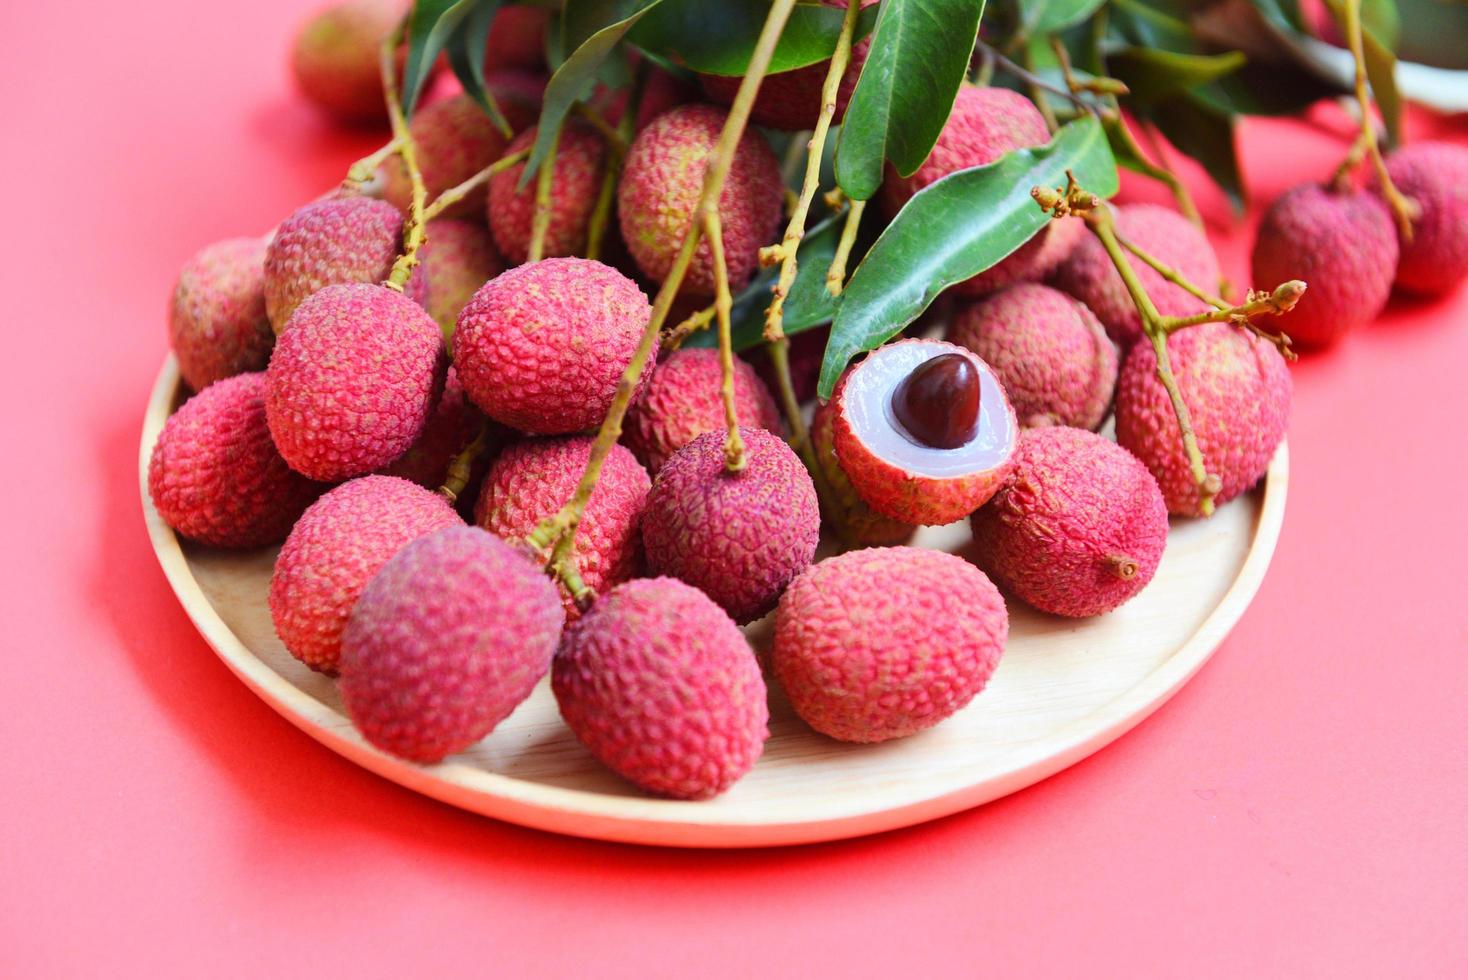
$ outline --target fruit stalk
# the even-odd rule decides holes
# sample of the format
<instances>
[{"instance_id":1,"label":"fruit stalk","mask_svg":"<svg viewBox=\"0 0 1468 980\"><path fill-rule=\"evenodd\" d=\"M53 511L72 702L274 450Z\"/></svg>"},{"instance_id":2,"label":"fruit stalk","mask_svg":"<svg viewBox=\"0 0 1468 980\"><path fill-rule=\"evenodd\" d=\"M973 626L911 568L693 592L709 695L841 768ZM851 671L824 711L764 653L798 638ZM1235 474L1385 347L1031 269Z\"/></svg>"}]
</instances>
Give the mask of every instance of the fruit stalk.
<instances>
[{"instance_id":1,"label":"fruit stalk","mask_svg":"<svg viewBox=\"0 0 1468 980\"><path fill-rule=\"evenodd\" d=\"M713 321L716 314L716 307L712 304L691 314L682 321L665 332L662 337L661 346L668 351L677 350L688 336L695 332L704 328Z\"/></svg>"},{"instance_id":2,"label":"fruit stalk","mask_svg":"<svg viewBox=\"0 0 1468 980\"><path fill-rule=\"evenodd\" d=\"M717 207L704 215L704 234L709 242L715 281L715 312L717 321L721 370L720 396L723 403L727 432L725 446L725 468L732 473L745 469L744 444L739 431L733 379L734 363L732 347L732 328L731 324L732 298L728 282L727 264L724 251L722 226Z\"/></svg>"},{"instance_id":3,"label":"fruit stalk","mask_svg":"<svg viewBox=\"0 0 1468 980\"><path fill-rule=\"evenodd\" d=\"M528 247L527 262L536 262L544 257L544 245L549 226L551 214L551 194L556 158L560 136L560 127L550 143L542 165L536 176L536 184L531 238Z\"/></svg>"},{"instance_id":4,"label":"fruit stalk","mask_svg":"<svg viewBox=\"0 0 1468 980\"><path fill-rule=\"evenodd\" d=\"M827 274L826 285L828 292L834 296L839 296L843 290L846 277L846 266L855 241L867 201L852 200L837 247Z\"/></svg>"},{"instance_id":5,"label":"fruit stalk","mask_svg":"<svg viewBox=\"0 0 1468 980\"><path fill-rule=\"evenodd\" d=\"M483 419L476 435L472 442L453 458L448 467L443 484L437 492L443 496L453 505L470 481L473 464L477 457L483 453L489 442L492 430L492 426L488 419Z\"/></svg>"},{"instance_id":6,"label":"fruit stalk","mask_svg":"<svg viewBox=\"0 0 1468 980\"><path fill-rule=\"evenodd\" d=\"M1388 172L1376 135L1368 89L1361 15L1361 0L1343 0L1343 27L1354 62L1354 85L1361 121L1361 139L1371 160L1380 184L1380 190L1394 216L1402 239L1406 242L1412 241L1412 224L1416 208L1395 186Z\"/></svg>"},{"instance_id":7,"label":"fruit stalk","mask_svg":"<svg viewBox=\"0 0 1468 980\"><path fill-rule=\"evenodd\" d=\"M627 150L634 135L636 121L648 73L648 62L642 61L637 65L622 116L614 132L616 140L608 139L609 157L598 197L588 221L586 258L599 259L606 231L609 226L611 213Z\"/></svg>"},{"instance_id":8,"label":"fruit stalk","mask_svg":"<svg viewBox=\"0 0 1468 980\"><path fill-rule=\"evenodd\" d=\"M426 202L426 190L418 163L416 143L408 128L396 82L395 56L405 28L401 25L383 41L379 54L384 95L394 139L398 144L398 153L410 182L411 194L409 212L404 225L402 250L384 285L401 293L418 263L418 251L426 237L423 213Z\"/></svg>"},{"instance_id":9,"label":"fruit stalk","mask_svg":"<svg viewBox=\"0 0 1468 980\"><path fill-rule=\"evenodd\" d=\"M377 150L352 164L344 182L345 187L358 187L371 180L375 172L387 158L399 152L401 141L395 136Z\"/></svg>"},{"instance_id":10,"label":"fruit stalk","mask_svg":"<svg viewBox=\"0 0 1468 980\"><path fill-rule=\"evenodd\" d=\"M462 200L475 190L488 183L490 179L498 173L525 160L529 155L531 147L503 156L464 181L444 191L424 209L422 217L425 224Z\"/></svg>"}]
</instances>

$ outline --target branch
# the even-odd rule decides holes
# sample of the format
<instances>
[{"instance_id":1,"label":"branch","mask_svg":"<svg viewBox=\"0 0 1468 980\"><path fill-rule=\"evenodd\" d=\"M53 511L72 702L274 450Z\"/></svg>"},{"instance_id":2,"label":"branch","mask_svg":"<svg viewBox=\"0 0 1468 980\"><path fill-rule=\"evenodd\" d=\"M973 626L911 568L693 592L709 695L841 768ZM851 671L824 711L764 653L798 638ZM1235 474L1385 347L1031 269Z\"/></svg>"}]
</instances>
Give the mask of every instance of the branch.
<instances>
[{"instance_id":1,"label":"branch","mask_svg":"<svg viewBox=\"0 0 1468 980\"><path fill-rule=\"evenodd\" d=\"M423 210L423 221L426 223L436 218L446 210L458 203L479 187L487 183L497 174L523 161L529 156L531 148L528 147L502 157L464 181L444 191L430 204Z\"/></svg>"},{"instance_id":2,"label":"branch","mask_svg":"<svg viewBox=\"0 0 1468 980\"><path fill-rule=\"evenodd\" d=\"M545 243L551 216L551 195L554 172L561 130L558 126L555 136L551 141L540 169L537 173L531 236L528 248L527 262L536 262L543 258Z\"/></svg>"},{"instance_id":3,"label":"branch","mask_svg":"<svg viewBox=\"0 0 1468 980\"><path fill-rule=\"evenodd\" d=\"M649 62L644 59L637 66L619 124L616 130L617 140L608 142L608 160L599 193L588 222L586 258L598 259L602 252L602 243L611 219L611 214L627 151L635 132L635 123L649 71Z\"/></svg>"},{"instance_id":4,"label":"branch","mask_svg":"<svg viewBox=\"0 0 1468 980\"><path fill-rule=\"evenodd\" d=\"M846 277L846 268L867 202L859 200L850 201L850 208L834 255L826 276L826 287L831 296L839 296L844 288Z\"/></svg>"},{"instance_id":5,"label":"branch","mask_svg":"<svg viewBox=\"0 0 1468 980\"><path fill-rule=\"evenodd\" d=\"M1381 190L1396 220L1399 231L1404 241L1410 242L1413 236L1412 221L1418 215L1415 204L1402 195L1392 182L1378 143L1368 94L1361 11L1361 0L1343 0L1344 20L1343 27L1354 62L1354 86L1361 117L1361 138L1374 166Z\"/></svg>"},{"instance_id":6,"label":"branch","mask_svg":"<svg viewBox=\"0 0 1468 980\"><path fill-rule=\"evenodd\" d=\"M410 183L411 193L409 210L404 225L402 252L394 264L384 286L402 292L418 262L418 251L425 239L425 220L423 216L426 191L418 161L416 143L408 128L396 83L395 55L405 28L401 25L382 42L379 54L380 73L394 141Z\"/></svg>"}]
</instances>

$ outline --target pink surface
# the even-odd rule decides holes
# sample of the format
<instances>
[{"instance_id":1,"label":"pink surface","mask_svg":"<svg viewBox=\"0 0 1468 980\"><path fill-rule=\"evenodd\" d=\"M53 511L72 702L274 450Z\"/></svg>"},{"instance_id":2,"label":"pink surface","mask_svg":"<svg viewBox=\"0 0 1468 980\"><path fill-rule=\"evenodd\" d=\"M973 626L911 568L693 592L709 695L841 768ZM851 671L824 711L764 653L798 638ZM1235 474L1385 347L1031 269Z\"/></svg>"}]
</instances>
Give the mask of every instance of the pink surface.
<instances>
[{"instance_id":1,"label":"pink surface","mask_svg":"<svg viewBox=\"0 0 1468 980\"><path fill-rule=\"evenodd\" d=\"M1468 783L1468 602L1464 602L1463 413L1468 412L1468 290L1440 303L1395 301L1384 320L1334 353L1299 365L1289 513L1275 564L1254 606L1211 664L1155 717L1099 755L1034 788L976 811L870 840L756 853L687 853L567 840L475 818L402 790L333 755L274 715L215 660L173 599L147 545L137 500L136 443L145 396L165 349L164 304L179 264L206 241L263 230L334 182L375 137L334 133L291 97L283 53L300 9L286 2L224 5L168 3L11 5L0 75L5 104L6 381L0 386L10 478L0 485L5 517L0 670L0 975L7 977L325 975L869 976L935 974L1465 976ZM1318 128L1261 122L1246 129L1247 174L1260 199L1330 169L1344 142ZM1248 232L1215 224L1228 271L1243 277ZM1204 199L1215 220L1229 221L1214 196Z\"/></svg>"}]
</instances>

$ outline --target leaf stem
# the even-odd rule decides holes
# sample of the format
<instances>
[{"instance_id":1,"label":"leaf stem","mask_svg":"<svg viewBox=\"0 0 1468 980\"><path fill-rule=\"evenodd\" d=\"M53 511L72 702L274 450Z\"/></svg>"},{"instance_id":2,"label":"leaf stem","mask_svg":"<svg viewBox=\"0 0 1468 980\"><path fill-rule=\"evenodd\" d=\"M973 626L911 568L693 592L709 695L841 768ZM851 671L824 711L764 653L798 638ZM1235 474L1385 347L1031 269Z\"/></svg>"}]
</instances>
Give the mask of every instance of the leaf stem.
<instances>
[{"instance_id":1,"label":"leaf stem","mask_svg":"<svg viewBox=\"0 0 1468 980\"><path fill-rule=\"evenodd\" d=\"M419 260L418 252L426 238L424 212L426 191L418 161L416 143L408 127L397 87L395 63L396 50L402 39L405 28L401 25L382 42L379 54L380 73L394 141L398 144L397 151L408 177L411 189L410 204L404 227L402 251L394 264L384 285L401 293Z\"/></svg>"},{"instance_id":2,"label":"leaf stem","mask_svg":"<svg viewBox=\"0 0 1468 980\"><path fill-rule=\"evenodd\" d=\"M1401 194L1392 181L1386 166L1376 135L1368 89L1361 11L1361 0L1343 0L1343 27L1354 62L1354 87L1361 118L1361 139L1372 162L1380 185L1380 189L1394 216L1403 241L1411 242L1413 234L1412 221L1418 215L1414 203Z\"/></svg>"},{"instance_id":3,"label":"leaf stem","mask_svg":"<svg viewBox=\"0 0 1468 980\"><path fill-rule=\"evenodd\" d=\"M530 147L520 150L502 157L459 184L445 190L423 210L423 222L428 222L436 218L446 210L461 201L476 189L486 184L497 174L525 160L530 152Z\"/></svg>"},{"instance_id":4,"label":"leaf stem","mask_svg":"<svg viewBox=\"0 0 1468 980\"><path fill-rule=\"evenodd\" d=\"M862 200L852 200L845 223L829 268L826 279L826 287L831 296L839 296L844 288L847 265L867 202Z\"/></svg>"}]
</instances>

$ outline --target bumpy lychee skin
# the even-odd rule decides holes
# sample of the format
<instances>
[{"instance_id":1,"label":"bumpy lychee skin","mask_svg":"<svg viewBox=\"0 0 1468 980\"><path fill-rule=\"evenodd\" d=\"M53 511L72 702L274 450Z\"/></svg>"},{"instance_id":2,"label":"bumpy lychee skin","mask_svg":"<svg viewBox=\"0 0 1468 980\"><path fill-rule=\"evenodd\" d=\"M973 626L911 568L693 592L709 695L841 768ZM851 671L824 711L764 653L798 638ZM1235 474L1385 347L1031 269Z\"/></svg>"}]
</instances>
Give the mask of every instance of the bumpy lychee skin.
<instances>
[{"instance_id":1,"label":"bumpy lychee skin","mask_svg":"<svg viewBox=\"0 0 1468 980\"><path fill-rule=\"evenodd\" d=\"M1406 146L1393 152L1387 162L1388 172L1398 190L1416 203L1419 211L1413 221L1412 242L1399 241L1400 253L1395 280L1396 284L1410 291L1427 294L1438 294L1453 288L1468 278L1468 147L1447 143L1424 141Z\"/></svg>"},{"instance_id":2,"label":"bumpy lychee skin","mask_svg":"<svg viewBox=\"0 0 1468 980\"><path fill-rule=\"evenodd\" d=\"M300 515L324 488L291 470L272 443L265 418L265 374L247 373L219 381L190 398L166 423L151 454L148 472L148 493L163 520L182 535L206 545L231 548L255 548L282 540Z\"/></svg>"},{"instance_id":3,"label":"bumpy lychee skin","mask_svg":"<svg viewBox=\"0 0 1468 980\"><path fill-rule=\"evenodd\" d=\"M1013 470L997 494L971 518L979 565L1001 586L1041 611L1069 617L1087 617L1110 611L1132 598L1152 580L1165 548L1168 529L1167 508L1155 479L1135 456L1113 442L1082 428L1055 427L1025 431L1021 436Z\"/></svg>"},{"instance_id":4,"label":"bumpy lychee skin","mask_svg":"<svg viewBox=\"0 0 1468 980\"><path fill-rule=\"evenodd\" d=\"M478 434L485 419L464 393L454 368L449 366L443 390L419 437L406 452L383 469L384 474L408 479L431 490L436 490L444 485L451 461L468 447ZM487 458L506 438L505 429L489 422L490 429L482 458Z\"/></svg>"},{"instance_id":5,"label":"bumpy lychee skin","mask_svg":"<svg viewBox=\"0 0 1468 980\"><path fill-rule=\"evenodd\" d=\"M1298 345L1312 347L1326 346L1375 319L1387 304L1397 263L1399 246L1389 209L1373 194L1364 190L1339 191L1307 183L1282 194L1262 216L1252 255L1252 276L1256 288L1269 289L1291 279L1304 280L1310 287L1291 311L1271 320L1271 326L1286 333Z\"/></svg>"},{"instance_id":6,"label":"bumpy lychee skin","mask_svg":"<svg viewBox=\"0 0 1468 980\"><path fill-rule=\"evenodd\" d=\"M464 524L444 497L397 477L374 475L350 481L327 492L306 510L289 534L277 558L270 586L269 603L275 630L289 652L314 670L335 674L339 663L342 634L353 606L373 575L404 546L427 533Z\"/></svg>"},{"instance_id":7,"label":"bumpy lychee skin","mask_svg":"<svg viewBox=\"0 0 1468 980\"><path fill-rule=\"evenodd\" d=\"M1187 279L1203 289L1215 290L1221 274L1217 258L1204 233L1179 213L1158 205L1138 204L1113 207L1116 230L1122 237L1180 272ZM1054 285L1081 301L1096 315L1114 341L1125 351L1142 335L1140 321L1134 302L1096 236L1087 234L1080 240L1053 276ZM1205 303L1136 259L1130 263L1158 310L1164 316L1190 315L1206 309Z\"/></svg>"},{"instance_id":8,"label":"bumpy lychee skin","mask_svg":"<svg viewBox=\"0 0 1468 980\"><path fill-rule=\"evenodd\" d=\"M946 340L972 350L994 369L1023 426L1066 425L1095 430L1109 412L1119 366L1116 348L1095 316L1083 305L1059 291L1035 283L1021 283L1006 288L982 302L961 308L951 323Z\"/></svg>"},{"instance_id":9,"label":"bumpy lychee skin","mask_svg":"<svg viewBox=\"0 0 1468 980\"><path fill-rule=\"evenodd\" d=\"M224 240L201 249L183 266L172 297L169 320L171 344L184 380L197 392L217 381L244 372L261 371L267 363L275 338L265 311L263 266L266 242L255 237Z\"/></svg>"},{"instance_id":10,"label":"bumpy lychee skin","mask_svg":"<svg viewBox=\"0 0 1468 980\"><path fill-rule=\"evenodd\" d=\"M984 688L1005 650L1009 618L1002 597L982 571L955 555L927 549L899 547L856 550L821 561L796 579L778 605L772 660L773 672L797 714L817 731L843 741L870 743L908 736L937 724L965 706Z\"/></svg>"},{"instance_id":11,"label":"bumpy lychee skin","mask_svg":"<svg viewBox=\"0 0 1468 980\"><path fill-rule=\"evenodd\" d=\"M1222 480L1215 504L1222 504L1251 488L1264 474L1287 429L1293 385L1284 359L1272 344L1227 324L1209 324L1176 332L1167 339L1169 358L1208 471ZM1156 374L1156 358L1150 344L1137 344L1125 360L1118 383L1116 401L1116 440L1144 463L1161 488L1171 514L1197 516L1200 512L1199 497L1168 395Z\"/></svg>"},{"instance_id":12,"label":"bumpy lychee skin","mask_svg":"<svg viewBox=\"0 0 1468 980\"><path fill-rule=\"evenodd\" d=\"M726 425L720 387L722 378L719 353L712 349L680 349L658 364L635 406L627 415L624 440L654 476L669 456L701 434ZM748 424L782 434L782 420L771 393L750 365L736 357L733 377L736 411L741 424Z\"/></svg>"},{"instance_id":13,"label":"bumpy lychee skin","mask_svg":"<svg viewBox=\"0 0 1468 980\"><path fill-rule=\"evenodd\" d=\"M506 269L505 261L496 248L488 230L478 223L453 219L439 219L430 222L426 230L426 240L420 251L423 273L427 281L427 310L443 331L446 340L450 340L459 314L480 287Z\"/></svg>"},{"instance_id":14,"label":"bumpy lychee skin","mask_svg":"<svg viewBox=\"0 0 1468 980\"><path fill-rule=\"evenodd\" d=\"M833 421L837 410L833 400L816 406L812 418L809 432L814 452L828 491L828 499L822 501L825 519L849 545L862 547L906 544L916 532L916 526L887 518L875 512L860 498L841 468L835 451Z\"/></svg>"},{"instance_id":15,"label":"bumpy lychee skin","mask_svg":"<svg viewBox=\"0 0 1468 980\"><path fill-rule=\"evenodd\" d=\"M585 616L568 627L552 667L552 686L564 720L587 749L612 770L652 794L683 799L708 799L724 791L753 767L768 736L767 692L757 662L743 635L726 613L700 591L670 577L629 581L600 599Z\"/></svg>"},{"instance_id":16,"label":"bumpy lychee skin","mask_svg":"<svg viewBox=\"0 0 1468 980\"><path fill-rule=\"evenodd\" d=\"M587 436L530 439L507 447L488 469L475 510L475 523L504 540L524 541L544 519L555 515L571 499L589 460L594 438ZM642 519L652 480L626 447L615 444L603 463L601 474L577 529L574 549L578 570L585 584L598 596L633 576L640 564ZM580 613L562 585L561 592L568 618L574 619Z\"/></svg>"},{"instance_id":17,"label":"bumpy lychee skin","mask_svg":"<svg viewBox=\"0 0 1468 980\"><path fill-rule=\"evenodd\" d=\"M265 260L265 295L267 312L277 333L281 333L293 312L304 300L324 287L337 284L380 282L387 279L400 249L403 221L401 213L386 202L365 197L323 199L305 205L281 223L267 249ZM421 303L425 298L425 282L420 265L414 272L404 292Z\"/></svg>"},{"instance_id":18,"label":"bumpy lychee skin","mask_svg":"<svg viewBox=\"0 0 1468 980\"><path fill-rule=\"evenodd\" d=\"M379 122L386 119L379 65L380 44L394 28L405 12L405 4L397 0L344 0L316 14L302 28L295 40L291 64L298 88L307 98L334 117L349 123Z\"/></svg>"},{"instance_id":19,"label":"bumpy lychee skin","mask_svg":"<svg viewBox=\"0 0 1468 980\"><path fill-rule=\"evenodd\" d=\"M588 124L572 118L563 125L553 168L550 216L544 243L544 257L575 255L585 250L589 223L603 180L606 164L605 140ZM510 262L517 264L527 261L534 217L535 180L522 189L518 186L525 166L521 162L497 174L491 179L488 194L488 220L498 247ZM508 154L532 147L539 128L531 128L520 134L506 149Z\"/></svg>"},{"instance_id":20,"label":"bumpy lychee skin","mask_svg":"<svg viewBox=\"0 0 1468 980\"><path fill-rule=\"evenodd\" d=\"M523 265L503 273L482 287L460 314L453 343L454 359L462 382L473 401L494 420L529 434L566 434L594 428L602 422L615 397L618 381L631 361L652 310L647 297L636 284L616 270L597 261L566 257ZM650 357L641 379L643 383L653 367Z\"/></svg>"},{"instance_id":21,"label":"bumpy lychee skin","mask_svg":"<svg viewBox=\"0 0 1468 980\"><path fill-rule=\"evenodd\" d=\"M702 590L742 625L769 613L790 581L812 562L819 538L820 524L819 506L811 477L797 456L781 438L763 429L740 427L745 446L746 469L732 473L725 468L725 432L710 430L675 453L659 471L648 498L643 524L643 541L648 565L653 574L674 576Z\"/></svg>"},{"instance_id":22,"label":"bumpy lychee skin","mask_svg":"<svg viewBox=\"0 0 1468 980\"><path fill-rule=\"evenodd\" d=\"M422 432L443 385L446 363L441 332L423 308L399 293L379 285L353 284L327 287L301 304L278 340L267 371L267 415L271 433L285 460L296 470L316 480L335 481L371 472L402 456Z\"/></svg>"},{"instance_id":23,"label":"bumpy lychee skin","mask_svg":"<svg viewBox=\"0 0 1468 980\"><path fill-rule=\"evenodd\" d=\"M662 281L671 267L700 197L705 169L728 114L724 110L709 105L685 105L674 108L649 124L637 137L629 151L618 190L618 212L623 239L643 274L651 280ZM748 130L739 142L718 203L731 291L739 291L757 271L759 249L771 241L782 216L783 187L778 161L761 134ZM709 243L701 240L681 289L688 296L711 297L716 286Z\"/></svg>"},{"instance_id":24,"label":"bumpy lychee skin","mask_svg":"<svg viewBox=\"0 0 1468 980\"><path fill-rule=\"evenodd\" d=\"M380 749L415 762L434 763L483 739L526 698L549 669L562 633L562 613L550 580L518 551L479 528L452 527L426 535L406 545L371 578L355 605L342 637L340 688L347 713L364 737Z\"/></svg>"}]
</instances>

